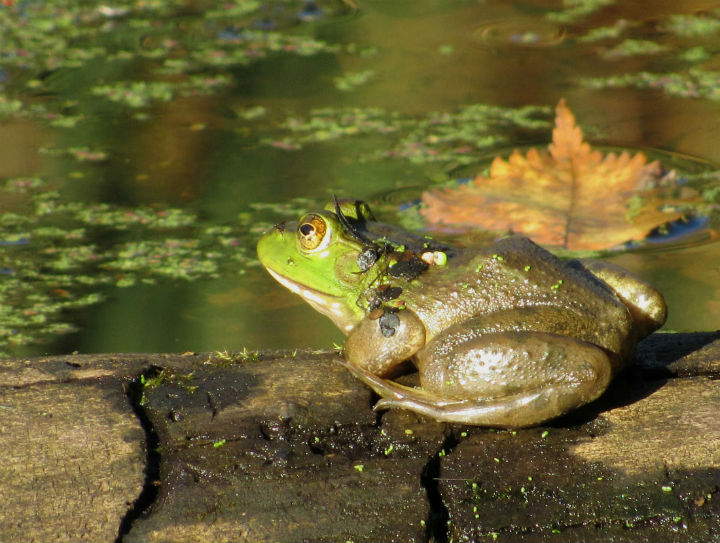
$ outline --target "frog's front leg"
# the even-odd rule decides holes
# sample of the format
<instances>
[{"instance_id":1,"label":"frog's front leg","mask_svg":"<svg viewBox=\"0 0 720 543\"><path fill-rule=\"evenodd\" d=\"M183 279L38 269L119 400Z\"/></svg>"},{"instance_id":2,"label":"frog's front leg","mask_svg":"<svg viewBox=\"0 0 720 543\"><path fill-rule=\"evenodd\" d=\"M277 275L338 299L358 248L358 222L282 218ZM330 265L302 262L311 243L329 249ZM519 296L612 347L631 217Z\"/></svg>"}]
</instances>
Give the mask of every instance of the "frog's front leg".
<instances>
[{"instance_id":1,"label":"frog's front leg","mask_svg":"<svg viewBox=\"0 0 720 543\"><path fill-rule=\"evenodd\" d=\"M395 311L386 311L377 318L364 318L349 334L344 347L345 357L351 367L361 368L372 375L382 377L386 376L391 373L394 368L409 359L425 345L426 338L424 325L413 311L407 309Z\"/></svg>"},{"instance_id":2,"label":"frog's front leg","mask_svg":"<svg viewBox=\"0 0 720 543\"><path fill-rule=\"evenodd\" d=\"M377 377L359 368L347 367L359 378L374 389L382 398L375 407L381 409L395 407L407 409L443 421L498 427L517 427L530 426L554 418L595 399L605 390L612 376L612 364L607 354L596 346L568 337L543 332L515 331L492 333L472 337L472 331L458 327L446 337L436 338L417 355L422 389L409 388Z\"/></svg>"}]
</instances>

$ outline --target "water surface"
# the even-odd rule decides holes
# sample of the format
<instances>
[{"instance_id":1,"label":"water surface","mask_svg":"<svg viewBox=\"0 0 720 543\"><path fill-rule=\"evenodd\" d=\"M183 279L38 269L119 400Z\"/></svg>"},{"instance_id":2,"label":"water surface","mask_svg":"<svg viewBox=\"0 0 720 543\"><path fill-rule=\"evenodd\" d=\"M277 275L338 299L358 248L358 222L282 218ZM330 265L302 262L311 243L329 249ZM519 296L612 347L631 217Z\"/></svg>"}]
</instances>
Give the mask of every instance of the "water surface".
<instances>
[{"instance_id":1,"label":"water surface","mask_svg":"<svg viewBox=\"0 0 720 543\"><path fill-rule=\"evenodd\" d=\"M430 185L472 172L493 154L549 142L553 107L564 96L591 142L677 154L688 175L711 172L691 186L707 192L708 228L717 225L712 212L720 198L714 164L720 164L720 11L718 2L590 3L565 8L559 3L449 0L341 2L245 1L201 3L157 0L84 6L71 2L12 2L0 9L3 40L0 52L0 167L2 213L0 351L10 355L116 351L168 351L311 347L326 348L342 341L341 333L297 298L277 285L255 262L254 245L261 231L308 208L323 205L334 194L382 202L387 191ZM666 329L682 331L717 329L720 310L720 251L717 244L702 242L650 250L631 250L610 257L663 290L671 311Z\"/></svg>"}]
</instances>

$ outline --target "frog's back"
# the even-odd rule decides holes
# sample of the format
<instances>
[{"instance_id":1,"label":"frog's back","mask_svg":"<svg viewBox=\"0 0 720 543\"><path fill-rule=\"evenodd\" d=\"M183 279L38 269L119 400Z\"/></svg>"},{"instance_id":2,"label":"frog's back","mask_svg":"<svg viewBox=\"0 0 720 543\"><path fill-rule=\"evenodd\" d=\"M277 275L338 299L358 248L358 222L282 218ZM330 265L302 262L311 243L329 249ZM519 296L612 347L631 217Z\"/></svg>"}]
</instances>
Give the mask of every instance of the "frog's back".
<instances>
[{"instance_id":1,"label":"frog's back","mask_svg":"<svg viewBox=\"0 0 720 543\"><path fill-rule=\"evenodd\" d=\"M524 237L509 237L489 246L459 251L449 262L445 270L438 266L432 268L418 278L413 288L412 307L421 317L431 338L454 324L473 319L476 326L487 327L488 332L504 329L528 329L568 335L600 346L616 353L622 350L632 323L628 310L605 284L583 268L570 265Z\"/></svg>"}]
</instances>

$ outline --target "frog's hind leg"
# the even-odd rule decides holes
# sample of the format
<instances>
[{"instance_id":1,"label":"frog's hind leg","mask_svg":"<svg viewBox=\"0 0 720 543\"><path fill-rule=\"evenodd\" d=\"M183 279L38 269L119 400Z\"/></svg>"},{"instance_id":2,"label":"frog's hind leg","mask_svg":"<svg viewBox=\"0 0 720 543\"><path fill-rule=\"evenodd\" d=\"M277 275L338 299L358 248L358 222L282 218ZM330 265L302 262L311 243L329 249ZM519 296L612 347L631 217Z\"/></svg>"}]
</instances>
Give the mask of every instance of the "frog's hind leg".
<instances>
[{"instance_id":1,"label":"frog's hind leg","mask_svg":"<svg viewBox=\"0 0 720 543\"><path fill-rule=\"evenodd\" d=\"M382 397L374 406L374 410L384 410L394 408L406 409L429 417L439 421L452 422L498 427L516 427L529 426L550 418L545 416L533 421L514 422L508 418L508 413L523 413L527 408L541 414L545 409L537 408L539 404L548 404L552 399L539 392L532 394L523 393L492 400L442 400L419 388L408 387L377 376L361 368L342 360L337 360L355 376Z\"/></svg>"},{"instance_id":2,"label":"frog's hind leg","mask_svg":"<svg viewBox=\"0 0 720 543\"><path fill-rule=\"evenodd\" d=\"M417 359L421 373L422 389L406 387L379 377L350 363L340 362L382 397L375 409L404 408L442 421L495 427L514 428L534 425L559 416L597 398L606 388L612 376L612 363L606 352L591 344L564 336L542 332L518 331L483 334L472 337L472 331L458 329L456 334L449 333L444 341L432 341ZM457 334L464 335L464 341L457 341Z\"/></svg>"},{"instance_id":3,"label":"frog's hind leg","mask_svg":"<svg viewBox=\"0 0 720 543\"><path fill-rule=\"evenodd\" d=\"M564 413L566 409L556 407L558 397L552 391L544 390L531 393L520 393L497 399L460 400L447 402L428 401L420 395L412 393L403 398L383 398L376 403L375 409L404 408L427 416L439 421L459 423L500 428L518 428L536 425Z\"/></svg>"},{"instance_id":4,"label":"frog's hind leg","mask_svg":"<svg viewBox=\"0 0 720 543\"><path fill-rule=\"evenodd\" d=\"M580 259L571 263L576 266L582 266L608 286L621 300L629 309L640 337L645 337L663 325L667 317L667 308L663 296L649 284L632 275L626 270L612 263L600 260Z\"/></svg>"},{"instance_id":5,"label":"frog's hind leg","mask_svg":"<svg viewBox=\"0 0 720 543\"><path fill-rule=\"evenodd\" d=\"M379 377L368 371L344 360L338 358L337 362L346 368L358 379L368 386L381 397L375 407L376 410L385 409L392 407L402 407L402 405L384 405L395 400L399 402L410 401L425 402L434 405L447 405L463 403L463 400L439 400L432 395L427 393L422 389L405 386L390 380Z\"/></svg>"}]
</instances>

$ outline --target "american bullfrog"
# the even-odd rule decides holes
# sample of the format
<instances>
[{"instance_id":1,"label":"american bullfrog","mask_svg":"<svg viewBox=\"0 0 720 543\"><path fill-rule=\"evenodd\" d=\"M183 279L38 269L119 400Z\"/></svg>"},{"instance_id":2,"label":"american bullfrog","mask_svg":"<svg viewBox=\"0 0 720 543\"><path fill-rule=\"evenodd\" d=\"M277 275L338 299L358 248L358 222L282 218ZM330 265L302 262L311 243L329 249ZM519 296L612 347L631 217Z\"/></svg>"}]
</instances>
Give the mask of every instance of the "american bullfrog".
<instances>
[{"instance_id":1,"label":"american bullfrog","mask_svg":"<svg viewBox=\"0 0 720 543\"><path fill-rule=\"evenodd\" d=\"M296 224L280 223L264 235L258 243L258 257L273 277L333 321L347 336L342 364L381 396L375 409L403 408L444 421L496 427L521 427L539 424L598 398L632 355L638 340L663 325L667 309L661 293L614 264L596 260L562 260L524 237L512 236L484 246L451 246L376 221L365 202L337 201L323 209L307 213ZM419 373L420 387L407 387L392 380L406 361L413 362Z\"/></svg>"}]
</instances>

